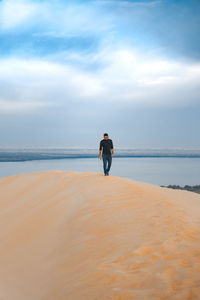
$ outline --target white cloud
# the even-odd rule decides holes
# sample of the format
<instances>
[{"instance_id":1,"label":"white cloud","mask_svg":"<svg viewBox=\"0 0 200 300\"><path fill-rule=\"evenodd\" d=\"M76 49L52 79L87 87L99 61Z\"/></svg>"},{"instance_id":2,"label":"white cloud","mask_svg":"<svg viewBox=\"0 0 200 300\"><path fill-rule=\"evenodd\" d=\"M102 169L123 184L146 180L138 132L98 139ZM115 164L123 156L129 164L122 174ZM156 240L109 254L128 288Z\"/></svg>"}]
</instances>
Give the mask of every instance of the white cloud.
<instances>
[{"instance_id":1,"label":"white cloud","mask_svg":"<svg viewBox=\"0 0 200 300\"><path fill-rule=\"evenodd\" d=\"M52 106L63 105L66 101L71 101L88 99L102 93L104 89L101 85L100 80L88 73L83 72L70 66L38 60L7 59L0 61L1 66L0 73L0 83L3 88L0 93L0 111L18 110L22 105L24 109L30 110L34 107L41 107L43 102L45 106Z\"/></svg>"},{"instance_id":2,"label":"white cloud","mask_svg":"<svg viewBox=\"0 0 200 300\"><path fill-rule=\"evenodd\" d=\"M79 63L83 60L87 62L97 62L102 67L95 70L85 70L71 65L39 60L6 59L0 61L1 66L0 73L0 84L4 87L0 94L0 106L4 107L3 111L17 109L23 105L24 109L29 110L33 108L34 104L40 108L42 102L47 105L65 105L69 102L77 101L88 102L92 101L108 103L109 102L134 105L177 106L189 105L199 101L200 69L200 64L186 64L157 57L157 58L139 53L129 48L125 49L114 49L86 56L75 56ZM11 89L6 89L7 85ZM5 100L8 103L6 107ZM19 106L15 103L19 102Z\"/></svg>"},{"instance_id":3,"label":"white cloud","mask_svg":"<svg viewBox=\"0 0 200 300\"><path fill-rule=\"evenodd\" d=\"M32 111L36 109L39 109L45 106L45 103L43 102L36 102L30 101L32 102L23 101L19 101L15 102L6 100L0 100L0 113L19 113L17 112L21 113L29 111Z\"/></svg>"},{"instance_id":4,"label":"white cloud","mask_svg":"<svg viewBox=\"0 0 200 300\"><path fill-rule=\"evenodd\" d=\"M3 29L10 29L14 27L18 26L30 20L30 17L32 17L36 11L38 7L38 5L26 1L20 0L5 0L0 3L0 23Z\"/></svg>"},{"instance_id":5,"label":"white cloud","mask_svg":"<svg viewBox=\"0 0 200 300\"><path fill-rule=\"evenodd\" d=\"M112 101L120 101L143 105L143 104L154 105L182 105L191 103L199 100L200 92L197 91L200 84L200 64L186 64L179 62L156 57L152 57L147 54L141 54L129 48L130 49L121 49L113 51L107 54L105 58L108 66L102 70L99 75L101 79L102 84L109 92L106 98Z\"/></svg>"},{"instance_id":6,"label":"white cloud","mask_svg":"<svg viewBox=\"0 0 200 300\"><path fill-rule=\"evenodd\" d=\"M0 4L0 25L3 30L7 30L15 28L25 28L36 24L36 32L32 32L34 36L50 36L55 37L76 36L80 36L81 33L93 34L95 35L113 28L111 17L107 14L102 15L101 11L94 5L83 3L84 4L78 3L78 4L71 2L63 3L58 1L54 2L49 1L37 2L30 0L3 0Z\"/></svg>"}]
</instances>

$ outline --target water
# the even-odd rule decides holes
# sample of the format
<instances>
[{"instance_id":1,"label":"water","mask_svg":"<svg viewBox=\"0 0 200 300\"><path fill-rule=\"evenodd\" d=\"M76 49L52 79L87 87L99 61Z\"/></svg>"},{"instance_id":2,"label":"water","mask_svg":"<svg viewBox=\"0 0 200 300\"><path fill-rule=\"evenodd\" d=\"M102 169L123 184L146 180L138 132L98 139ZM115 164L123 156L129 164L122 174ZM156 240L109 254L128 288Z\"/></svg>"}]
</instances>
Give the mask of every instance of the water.
<instances>
[{"instance_id":1,"label":"water","mask_svg":"<svg viewBox=\"0 0 200 300\"><path fill-rule=\"evenodd\" d=\"M110 175L128 178L137 181L158 185L165 185L174 184L183 186L186 185L195 185L200 184L200 158L190 157L191 158L185 157L113 157ZM5 177L17 174L23 174L43 170L61 170L70 171L87 172L87 171L103 173L103 162L97 157L95 158L78 158L56 159L37 160L14 162L0 162L0 177Z\"/></svg>"}]
</instances>

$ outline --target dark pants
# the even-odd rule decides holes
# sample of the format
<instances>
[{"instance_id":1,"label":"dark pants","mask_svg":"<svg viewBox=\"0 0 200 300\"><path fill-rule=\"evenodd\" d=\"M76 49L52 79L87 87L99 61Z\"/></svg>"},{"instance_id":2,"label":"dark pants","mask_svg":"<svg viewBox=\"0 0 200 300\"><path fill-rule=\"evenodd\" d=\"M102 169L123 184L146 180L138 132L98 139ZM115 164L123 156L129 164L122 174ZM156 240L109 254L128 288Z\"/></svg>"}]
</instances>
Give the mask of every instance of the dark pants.
<instances>
[{"instance_id":1,"label":"dark pants","mask_svg":"<svg viewBox=\"0 0 200 300\"><path fill-rule=\"evenodd\" d=\"M102 154L103 162L104 174L108 173L111 167L112 159L112 155L110 154ZM106 165L108 161L108 168Z\"/></svg>"}]
</instances>

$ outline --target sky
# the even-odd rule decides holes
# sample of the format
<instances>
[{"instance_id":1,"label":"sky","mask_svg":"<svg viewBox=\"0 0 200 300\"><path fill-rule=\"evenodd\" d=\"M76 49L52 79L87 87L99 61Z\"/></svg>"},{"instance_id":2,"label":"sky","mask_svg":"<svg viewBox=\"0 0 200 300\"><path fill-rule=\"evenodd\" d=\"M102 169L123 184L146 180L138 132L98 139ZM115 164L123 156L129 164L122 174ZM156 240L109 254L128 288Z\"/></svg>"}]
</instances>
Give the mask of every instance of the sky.
<instances>
[{"instance_id":1,"label":"sky","mask_svg":"<svg viewBox=\"0 0 200 300\"><path fill-rule=\"evenodd\" d=\"M116 148L196 148L200 147L200 10L200 0L131 0L28 0L1 0L0 5L0 146L7 147L80 147L97 148L106 131Z\"/></svg>"}]
</instances>

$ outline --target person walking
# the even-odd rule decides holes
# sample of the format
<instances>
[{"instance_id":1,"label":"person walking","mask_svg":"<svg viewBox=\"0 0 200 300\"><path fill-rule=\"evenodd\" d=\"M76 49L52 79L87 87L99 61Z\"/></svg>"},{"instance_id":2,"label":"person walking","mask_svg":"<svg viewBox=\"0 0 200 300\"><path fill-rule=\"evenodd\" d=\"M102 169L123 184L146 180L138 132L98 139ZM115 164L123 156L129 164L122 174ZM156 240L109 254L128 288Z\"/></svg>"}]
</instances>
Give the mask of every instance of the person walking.
<instances>
[{"instance_id":1,"label":"person walking","mask_svg":"<svg viewBox=\"0 0 200 300\"><path fill-rule=\"evenodd\" d=\"M107 176L109 175L109 173L111 166L112 162L112 158L114 154L114 152L113 143L111 139L110 140L107 133L104 133L104 140L103 138L100 142L99 151L99 155L100 161L102 157L103 159L103 163L104 175ZM102 153L102 149L103 147L103 151ZM108 165L107 167L107 163L108 161ZM112 150L112 154L111 152Z\"/></svg>"}]
</instances>

